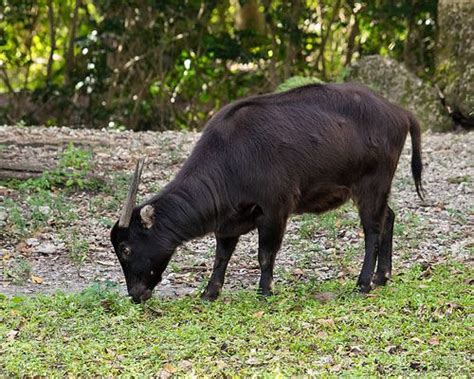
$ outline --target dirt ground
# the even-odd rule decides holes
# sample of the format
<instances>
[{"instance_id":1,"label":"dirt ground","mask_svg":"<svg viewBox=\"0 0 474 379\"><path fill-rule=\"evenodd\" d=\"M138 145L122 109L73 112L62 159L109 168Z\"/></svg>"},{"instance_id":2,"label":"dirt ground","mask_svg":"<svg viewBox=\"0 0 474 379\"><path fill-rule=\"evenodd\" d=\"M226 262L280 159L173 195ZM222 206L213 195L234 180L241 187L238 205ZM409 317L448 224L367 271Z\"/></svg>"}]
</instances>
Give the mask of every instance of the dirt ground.
<instances>
[{"instance_id":1,"label":"dirt ground","mask_svg":"<svg viewBox=\"0 0 474 379\"><path fill-rule=\"evenodd\" d=\"M29 225L32 212L30 195L6 185L0 186L0 292L7 295L45 293L57 291L79 291L97 282L113 282L124 288L123 276L109 241L110 226L118 218L120 205L118 197L126 190L126 180L118 180L131 173L137 158L148 156L139 193L141 200L155 193L175 175L199 137L199 133L191 132L138 133L103 130L79 130L57 128L0 126L0 161L37 163L53 167L67 144L73 142L82 148L93 152L93 174L102 178L111 190L97 193L85 192L68 193L57 190L55 195L63 195L68 209L75 215L66 220L61 217L64 210L50 209L51 205L35 205L48 217L43 225L20 232L16 230L12 204L17 205L24 222ZM424 204L417 198L410 172L410 145L409 140L402 155L393 185L390 202L396 213L396 222L394 242L394 274L400 274L407 267L419 262L429 266L438 262L455 261L472 264L474 241L473 194L473 133L445 134L424 133L423 138L423 158L425 165L423 180L428 196ZM295 280L342 278L356 278L362 262L363 244L357 213L351 204L329 215L293 217L289 222L283 245L276 262L276 286ZM200 291L211 271L214 253L214 241L211 235L187 243L178 250L155 292L158 296L179 296ZM242 238L229 266L224 291L256 287L259 274L256 233L252 232ZM71 258L71 249L86 245L86 254L80 263ZM19 261L28 267L22 271L27 273L23 280L14 280Z\"/></svg>"}]
</instances>

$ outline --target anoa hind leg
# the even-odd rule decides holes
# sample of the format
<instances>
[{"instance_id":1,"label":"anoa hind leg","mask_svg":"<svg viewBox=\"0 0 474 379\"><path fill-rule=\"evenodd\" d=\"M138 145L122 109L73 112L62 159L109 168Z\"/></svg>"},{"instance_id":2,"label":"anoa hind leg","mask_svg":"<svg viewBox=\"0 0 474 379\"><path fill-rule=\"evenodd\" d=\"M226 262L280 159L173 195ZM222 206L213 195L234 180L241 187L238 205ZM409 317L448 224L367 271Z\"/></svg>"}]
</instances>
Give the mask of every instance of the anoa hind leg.
<instances>
[{"instance_id":1,"label":"anoa hind leg","mask_svg":"<svg viewBox=\"0 0 474 379\"><path fill-rule=\"evenodd\" d=\"M367 293L372 289L371 284L375 268L377 258L379 253L387 206L387 200L389 192L389 188L384 188L368 181L355 190L355 198L358 208L364 232L365 252L362 268L357 283L359 288L362 293Z\"/></svg>"},{"instance_id":2,"label":"anoa hind leg","mask_svg":"<svg viewBox=\"0 0 474 379\"><path fill-rule=\"evenodd\" d=\"M264 296L268 296L272 295L272 286L274 266L277 252L280 248L282 241L286 225L286 216L275 216L273 217L263 216L258 223L259 244L258 257L261 271L261 275L258 289L258 293Z\"/></svg>"},{"instance_id":3,"label":"anoa hind leg","mask_svg":"<svg viewBox=\"0 0 474 379\"><path fill-rule=\"evenodd\" d=\"M387 207L384 226L383 229L380 246L377 259L377 269L373 279L373 284L380 286L385 285L387 281L391 276L392 266L392 250L393 230L394 226L395 214L391 208Z\"/></svg>"}]
</instances>

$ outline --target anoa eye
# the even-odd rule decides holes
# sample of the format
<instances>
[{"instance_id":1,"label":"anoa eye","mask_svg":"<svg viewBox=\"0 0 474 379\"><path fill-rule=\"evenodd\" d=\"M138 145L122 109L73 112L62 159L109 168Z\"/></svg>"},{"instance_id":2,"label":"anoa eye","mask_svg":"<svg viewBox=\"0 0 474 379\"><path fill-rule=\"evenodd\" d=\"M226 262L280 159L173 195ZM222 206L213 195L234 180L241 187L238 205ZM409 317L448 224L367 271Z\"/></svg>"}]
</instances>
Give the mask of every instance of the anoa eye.
<instances>
[{"instance_id":1,"label":"anoa eye","mask_svg":"<svg viewBox=\"0 0 474 379\"><path fill-rule=\"evenodd\" d=\"M132 251L130 247L125 245L122 245L121 248L121 253L125 256L130 256L132 253Z\"/></svg>"}]
</instances>

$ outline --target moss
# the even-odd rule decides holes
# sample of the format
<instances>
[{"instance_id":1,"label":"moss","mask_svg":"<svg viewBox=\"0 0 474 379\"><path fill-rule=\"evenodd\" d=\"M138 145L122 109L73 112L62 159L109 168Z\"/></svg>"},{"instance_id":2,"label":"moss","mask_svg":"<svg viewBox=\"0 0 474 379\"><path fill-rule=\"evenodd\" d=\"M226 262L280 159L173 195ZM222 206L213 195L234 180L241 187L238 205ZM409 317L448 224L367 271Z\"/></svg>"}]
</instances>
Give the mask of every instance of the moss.
<instances>
[{"instance_id":1,"label":"moss","mask_svg":"<svg viewBox=\"0 0 474 379\"><path fill-rule=\"evenodd\" d=\"M308 77L294 76L289 78L278 86L275 92L283 92L291 89L310 84L317 84L322 83L324 82L319 79L314 77Z\"/></svg>"},{"instance_id":2,"label":"moss","mask_svg":"<svg viewBox=\"0 0 474 379\"><path fill-rule=\"evenodd\" d=\"M452 129L452 122L443 107L438 97L437 91L430 84L423 81L405 68L405 66L391 59L379 56L367 56L352 65L348 78L351 81L360 82L370 87L391 101L402 106L411 111L415 114L421 125L423 130L430 129L434 131L446 131Z\"/></svg>"}]
</instances>

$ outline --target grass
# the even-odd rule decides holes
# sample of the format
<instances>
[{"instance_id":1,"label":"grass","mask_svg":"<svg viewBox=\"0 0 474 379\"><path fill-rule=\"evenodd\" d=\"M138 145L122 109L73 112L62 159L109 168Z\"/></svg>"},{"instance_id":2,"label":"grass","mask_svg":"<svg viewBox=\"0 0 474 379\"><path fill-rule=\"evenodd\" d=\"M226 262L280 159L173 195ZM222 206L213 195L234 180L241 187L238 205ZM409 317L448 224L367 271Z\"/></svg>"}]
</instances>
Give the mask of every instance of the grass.
<instances>
[{"instance_id":1,"label":"grass","mask_svg":"<svg viewBox=\"0 0 474 379\"><path fill-rule=\"evenodd\" d=\"M15 257L12 261L7 267L4 267L3 274L2 273L3 279L12 278L12 284L21 284L25 282L25 281L29 279L32 271L30 263L26 259L22 257Z\"/></svg>"},{"instance_id":2,"label":"grass","mask_svg":"<svg viewBox=\"0 0 474 379\"><path fill-rule=\"evenodd\" d=\"M67 241L67 245L69 253L69 257L73 263L77 266L81 266L86 260L88 256L89 252L89 242L85 239L79 237L77 232L73 231L65 240Z\"/></svg>"},{"instance_id":3,"label":"grass","mask_svg":"<svg viewBox=\"0 0 474 379\"><path fill-rule=\"evenodd\" d=\"M66 227L78 217L76 212L71 206L70 202L65 194L52 192L43 189L39 189L35 191L22 191L20 198L15 200L11 198L5 199L4 206L8 213L8 222L6 230L20 237L27 237L47 226L50 220L55 220L57 228L62 226Z\"/></svg>"},{"instance_id":4,"label":"grass","mask_svg":"<svg viewBox=\"0 0 474 379\"><path fill-rule=\"evenodd\" d=\"M65 244L68 252L67 256L70 260L79 270L87 259L91 247L87 236L82 235L81 229L76 226L80 215L86 214L91 219L97 219L100 224L110 228L116 221L107 216L103 211L120 209L123 200L126 196L130 177L129 173L113 174L109 183L102 183L92 176L92 152L78 148L70 144L61 152L57 166L54 170L46 172L40 177L24 181L16 180L0 180L0 186L5 186L12 190L13 195L5 198L1 206L7 213L8 217L2 231L2 237L7 236L9 241L14 245L31 237L36 238L44 231L52 228L60 241ZM23 285L30 278L31 266L28 262L29 257L24 257L15 250L11 257L3 262L3 271L0 269L0 277L4 280L11 280L12 284ZM82 201L82 193L76 198L78 192L86 192L87 202Z\"/></svg>"},{"instance_id":5,"label":"grass","mask_svg":"<svg viewBox=\"0 0 474 379\"><path fill-rule=\"evenodd\" d=\"M473 270L465 266L451 265L425 269L418 266L396 277L390 285L375 291L368 297L354 293L354 281L338 281L298 283L276 288L277 295L267 300L261 300L251 291L227 294L215 303L203 303L195 297L186 297L173 300L154 299L145 305L135 305L112 289L97 285L79 294L56 294L25 298L17 297L0 297L0 376L85 376L111 376L187 375L208 376L343 375L350 376L389 375L472 376L474 367L470 358L474 344L472 318L473 297L470 286ZM332 292L332 300L320 302L318 294Z\"/></svg>"},{"instance_id":6,"label":"grass","mask_svg":"<svg viewBox=\"0 0 474 379\"><path fill-rule=\"evenodd\" d=\"M9 188L25 191L30 191L51 190L61 188L71 191L77 190L92 191L101 190L104 184L100 179L91 176L93 153L89 151L76 147L71 142L60 154L57 166L53 169L49 171L44 171L40 177L36 178L31 178L24 181L13 179L0 181L0 185L3 185Z\"/></svg>"}]
</instances>

